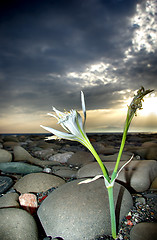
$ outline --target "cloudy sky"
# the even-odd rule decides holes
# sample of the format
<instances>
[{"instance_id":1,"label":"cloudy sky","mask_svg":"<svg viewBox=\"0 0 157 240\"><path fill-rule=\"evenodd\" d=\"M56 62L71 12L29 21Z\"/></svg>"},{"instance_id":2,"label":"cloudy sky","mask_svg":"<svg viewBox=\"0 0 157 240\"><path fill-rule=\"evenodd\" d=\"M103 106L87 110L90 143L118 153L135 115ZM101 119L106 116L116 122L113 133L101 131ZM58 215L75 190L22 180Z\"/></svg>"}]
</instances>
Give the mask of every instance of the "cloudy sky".
<instances>
[{"instance_id":1,"label":"cloudy sky","mask_svg":"<svg viewBox=\"0 0 157 240\"><path fill-rule=\"evenodd\" d=\"M33 133L46 132L40 128L40 124L60 129L56 121L46 114L52 111L52 105L61 110L77 109L81 111L80 96L80 90L84 92L86 100L87 116L86 131L91 132L122 131L128 105L136 90L143 86L147 89L155 89L154 93L145 99L143 108L133 120L130 131L157 131L157 7L157 0L44 0L13 0L7 0L0 3L0 133Z\"/></svg>"}]
</instances>

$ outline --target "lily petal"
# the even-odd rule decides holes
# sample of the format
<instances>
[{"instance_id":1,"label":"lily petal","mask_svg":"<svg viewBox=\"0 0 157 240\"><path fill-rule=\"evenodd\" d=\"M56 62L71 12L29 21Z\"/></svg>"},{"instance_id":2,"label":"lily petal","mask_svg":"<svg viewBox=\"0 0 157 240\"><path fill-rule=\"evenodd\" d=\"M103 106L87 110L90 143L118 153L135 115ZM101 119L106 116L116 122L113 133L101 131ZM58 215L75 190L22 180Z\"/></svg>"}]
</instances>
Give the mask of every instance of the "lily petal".
<instances>
[{"instance_id":1,"label":"lily petal","mask_svg":"<svg viewBox=\"0 0 157 240\"><path fill-rule=\"evenodd\" d=\"M94 181L102 177L105 177L102 175L99 175L95 176L95 177L91 179L87 179L82 181L77 184L81 185L79 184L89 183Z\"/></svg>"},{"instance_id":2,"label":"lily petal","mask_svg":"<svg viewBox=\"0 0 157 240\"><path fill-rule=\"evenodd\" d=\"M59 119L59 118L53 114L49 113L46 114L50 116L51 116L57 119L58 121Z\"/></svg>"},{"instance_id":3,"label":"lily petal","mask_svg":"<svg viewBox=\"0 0 157 240\"><path fill-rule=\"evenodd\" d=\"M82 124L82 119L81 115L77 112L77 119L75 120L78 120L79 127L80 127L82 131L84 131L83 122Z\"/></svg>"},{"instance_id":4,"label":"lily petal","mask_svg":"<svg viewBox=\"0 0 157 240\"><path fill-rule=\"evenodd\" d=\"M65 117L66 115L67 114L58 110L54 107L53 106L53 110L57 115L59 119Z\"/></svg>"},{"instance_id":5,"label":"lily petal","mask_svg":"<svg viewBox=\"0 0 157 240\"><path fill-rule=\"evenodd\" d=\"M57 136L57 137L69 140L76 140L77 142L77 138L72 134L66 133L56 130L52 128L41 125L40 124L41 127L50 132Z\"/></svg>"},{"instance_id":6,"label":"lily petal","mask_svg":"<svg viewBox=\"0 0 157 240\"><path fill-rule=\"evenodd\" d=\"M50 113L46 113L49 115L57 119L58 120L58 124L60 123L60 124L67 132L70 132L69 129L64 126L64 124L63 124L59 122L60 119L58 119L60 118L55 115Z\"/></svg>"},{"instance_id":7,"label":"lily petal","mask_svg":"<svg viewBox=\"0 0 157 240\"><path fill-rule=\"evenodd\" d=\"M54 135L52 136L46 137L45 140L60 140L62 139Z\"/></svg>"},{"instance_id":8,"label":"lily petal","mask_svg":"<svg viewBox=\"0 0 157 240\"><path fill-rule=\"evenodd\" d=\"M102 177L104 178L104 181L107 188L113 187L115 180L115 178L112 182L108 182L108 180L103 176L105 175L99 175L95 176L95 177L91 179L87 179L78 183L80 186L80 184L89 183L94 181Z\"/></svg>"},{"instance_id":9,"label":"lily petal","mask_svg":"<svg viewBox=\"0 0 157 240\"><path fill-rule=\"evenodd\" d=\"M126 165L130 163L134 156L134 154L133 154L130 159L126 162L125 163L119 170L116 176L117 179L120 172L121 172Z\"/></svg>"},{"instance_id":10,"label":"lily petal","mask_svg":"<svg viewBox=\"0 0 157 240\"><path fill-rule=\"evenodd\" d=\"M77 114L79 114L75 111L77 110L73 110L72 114L68 116L67 115L67 120L61 123L68 129L69 129L69 132L72 132L70 133L78 137L82 137L81 133L80 132L76 123Z\"/></svg>"},{"instance_id":11,"label":"lily petal","mask_svg":"<svg viewBox=\"0 0 157 240\"><path fill-rule=\"evenodd\" d=\"M82 108L84 116L83 128L85 126L86 118L86 110L85 103L84 94L82 90L81 93L81 98Z\"/></svg>"}]
</instances>

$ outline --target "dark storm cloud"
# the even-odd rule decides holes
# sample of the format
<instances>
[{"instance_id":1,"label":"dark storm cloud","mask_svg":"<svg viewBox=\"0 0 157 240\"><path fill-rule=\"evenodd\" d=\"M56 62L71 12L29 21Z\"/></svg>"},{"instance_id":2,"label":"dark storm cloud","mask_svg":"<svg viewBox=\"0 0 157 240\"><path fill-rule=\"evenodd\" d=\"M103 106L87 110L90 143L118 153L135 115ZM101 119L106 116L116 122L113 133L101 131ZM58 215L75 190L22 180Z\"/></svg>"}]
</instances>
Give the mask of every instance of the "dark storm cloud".
<instances>
[{"instance_id":1,"label":"dark storm cloud","mask_svg":"<svg viewBox=\"0 0 157 240\"><path fill-rule=\"evenodd\" d=\"M0 24L0 80L1 84L0 101L1 110L7 111L11 106L16 106L23 107L25 111L32 109L32 112L36 110L45 110L53 104L61 108L81 107L78 103L79 95L80 90L84 90L88 101L89 109L114 107L121 100L121 96L117 92L129 88L135 90L143 81L146 86L154 88L156 71L156 54L151 55L144 52L138 53L135 57L138 64L134 64L131 60L126 63L122 61L126 49L132 45L131 39L136 27L130 27L129 18L134 15L136 8L136 4L142 1L130 0L86 0L73 0L67 1L63 0L33 1L24 1L6 1L1 3ZM84 80L79 78L68 79L67 72L82 72L86 66L96 62L102 61L107 58L107 61L117 68L115 72L121 81L116 83L103 84L98 78L95 85L83 86ZM145 67L149 61L151 68ZM139 80L137 81L137 75Z\"/></svg>"},{"instance_id":2,"label":"dark storm cloud","mask_svg":"<svg viewBox=\"0 0 157 240\"><path fill-rule=\"evenodd\" d=\"M144 85L146 89L147 88L157 88L157 83L156 79L157 75L157 52L151 53L146 53L145 51L141 51L133 55L135 56L133 58L133 59L128 60L123 67L120 67L116 72L117 76L121 77L125 79L126 85L127 87L134 90L138 89L141 85Z\"/></svg>"}]
</instances>

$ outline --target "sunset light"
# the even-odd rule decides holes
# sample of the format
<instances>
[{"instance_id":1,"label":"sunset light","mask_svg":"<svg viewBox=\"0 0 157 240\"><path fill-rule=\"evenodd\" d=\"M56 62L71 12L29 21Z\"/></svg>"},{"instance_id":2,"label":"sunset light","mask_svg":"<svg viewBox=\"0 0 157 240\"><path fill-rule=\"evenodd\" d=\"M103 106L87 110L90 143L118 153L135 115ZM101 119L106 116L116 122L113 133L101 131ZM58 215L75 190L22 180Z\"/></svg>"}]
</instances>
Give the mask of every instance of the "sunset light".
<instances>
[{"instance_id":1,"label":"sunset light","mask_svg":"<svg viewBox=\"0 0 157 240\"><path fill-rule=\"evenodd\" d=\"M127 108L136 90L143 86L147 89L154 89L154 93L144 99L143 106L143 110L137 112L138 117L132 122L133 130L140 131L157 131L157 97L156 93L157 89L157 24L156 17L157 15L156 0L146 0L140 1L124 0L120 1L116 0L112 1L81 1L77 0L71 1L37 1L24 1L9 2L5 4L1 3L0 25L1 29L0 33L1 45L0 58L2 63L0 66L0 133L37 133L43 131L40 127L40 124L54 127L54 122L49 120L45 117L45 113L54 106L63 111L65 106L69 109L74 108L80 111L79 99L81 90L85 95L87 103L87 131L100 132L117 131L121 132Z\"/></svg>"}]
</instances>

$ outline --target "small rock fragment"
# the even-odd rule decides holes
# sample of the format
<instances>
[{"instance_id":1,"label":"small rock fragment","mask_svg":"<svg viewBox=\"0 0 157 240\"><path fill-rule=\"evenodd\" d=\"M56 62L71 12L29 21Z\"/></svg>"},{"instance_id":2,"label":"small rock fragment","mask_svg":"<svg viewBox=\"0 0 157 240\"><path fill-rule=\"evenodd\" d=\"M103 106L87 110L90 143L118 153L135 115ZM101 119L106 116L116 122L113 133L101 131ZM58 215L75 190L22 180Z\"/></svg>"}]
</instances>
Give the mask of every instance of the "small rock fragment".
<instances>
[{"instance_id":1,"label":"small rock fragment","mask_svg":"<svg viewBox=\"0 0 157 240\"><path fill-rule=\"evenodd\" d=\"M26 210L33 215L36 211L38 206L37 199L36 195L31 193L24 193L26 194L21 194L19 197L19 201L21 206Z\"/></svg>"}]
</instances>

